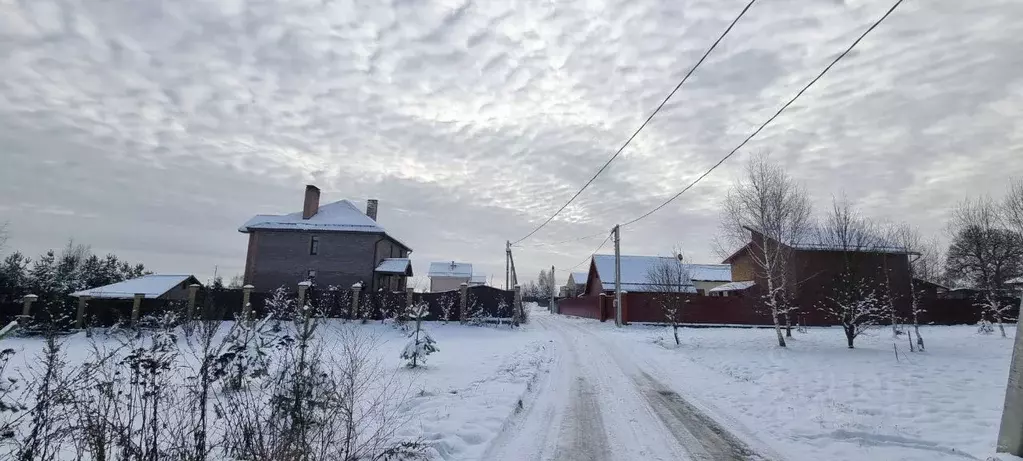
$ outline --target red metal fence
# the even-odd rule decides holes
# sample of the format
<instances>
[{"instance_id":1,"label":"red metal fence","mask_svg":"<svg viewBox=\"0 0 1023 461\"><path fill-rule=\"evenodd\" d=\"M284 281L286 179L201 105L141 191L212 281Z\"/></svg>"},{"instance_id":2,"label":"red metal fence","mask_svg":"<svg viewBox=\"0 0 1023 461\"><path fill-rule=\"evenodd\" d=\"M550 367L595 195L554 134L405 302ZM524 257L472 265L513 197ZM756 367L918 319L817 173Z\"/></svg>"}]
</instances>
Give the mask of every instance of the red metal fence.
<instances>
[{"instance_id":1,"label":"red metal fence","mask_svg":"<svg viewBox=\"0 0 1023 461\"><path fill-rule=\"evenodd\" d=\"M688 324L758 325L773 325L769 312L753 297L714 297L683 294L687 301L682 311L681 322ZM921 324L951 325L976 323L982 318L982 309L975 305L975 301L963 299L925 299L922 303L923 310L919 320ZM665 319L657 298L657 293L623 293L623 317L626 322L665 323ZM586 296L558 300L560 314L605 320L613 318L613 296L606 296L601 310L601 296ZM810 326L829 326L838 324L837 319L827 316L817 308L802 308L791 315L792 324L800 323ZM1015 321L1019 314L1018 300L1003 300L1016 305L1005 314L1004 321ZM908 312L898 312L899 317L905 320L910 317ZM879 323L885 323L885 318Z\"/></svg>"}]
</instances>

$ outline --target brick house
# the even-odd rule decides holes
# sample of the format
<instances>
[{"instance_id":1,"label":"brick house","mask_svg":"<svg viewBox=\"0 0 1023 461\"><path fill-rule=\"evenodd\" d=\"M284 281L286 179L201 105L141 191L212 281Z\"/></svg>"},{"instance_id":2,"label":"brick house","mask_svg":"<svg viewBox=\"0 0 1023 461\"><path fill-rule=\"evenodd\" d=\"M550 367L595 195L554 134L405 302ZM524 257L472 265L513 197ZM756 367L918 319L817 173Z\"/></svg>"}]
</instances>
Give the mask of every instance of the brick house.
<instances>
[{"instance_id":1,"label":"brick house","mask_svg":"<svg viewBox=\"0 0 1023 461\"><path fill-rule=\"evenodd\" d=\"M349 287L358 282L374 292L380 289L397 291L405 289L407 277L413 275L409 255L412 249L392 236L376 221L378 200L368 200L365 214L347 199L319 206L320 191L315 185L306 186L302 211L283 215L257 215L241 226L238 231L249 235L248 248L243 282L253 285L260 291L269 291L282 286L292 288L301 281L310 280L322 287L331 286Z\"/></svg>"},{"instance_id":2,"label":"brick house","mask_svg":"<svg viewBox=\"0 0 1023 461\"><path fill-rule=\"evenodd\" d=\"M910 301L910 254L905 249L890 245L880 244L861 249L836 247L809 233L798 243L780 243L781 247L789 252L786 277L786 290L792 301L799 307L802 314L812 317L823 315L817 309L836 294L836 286L847 267L852 275L879 290L890 284L896 310L903 313L908 312ZM748 228L751 234L750 242L722 261L731 265L733 280L754 282L743 290L751 296L761 297L761 290L766 284L763 274L758 269L750 252L757 248L763 248L766 243L770 249L779 243L765 238L760 232Z\"/></svg>"}]
</instances>

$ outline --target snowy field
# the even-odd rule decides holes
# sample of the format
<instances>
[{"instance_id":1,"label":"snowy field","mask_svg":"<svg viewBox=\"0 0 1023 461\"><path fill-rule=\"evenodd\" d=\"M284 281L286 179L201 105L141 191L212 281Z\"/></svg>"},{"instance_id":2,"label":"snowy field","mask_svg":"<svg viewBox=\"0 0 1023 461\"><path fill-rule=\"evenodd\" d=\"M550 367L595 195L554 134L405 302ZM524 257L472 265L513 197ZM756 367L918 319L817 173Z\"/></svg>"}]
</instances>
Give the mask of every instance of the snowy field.
<instances>
[{"instance_id":1,"label":"snowy field","mask_svg":"<svg viewBox=\"0 0 1023 461\"><path fill-rule=\"evenodd\" d=\"M464 327L456 323L424 322L424 327L436 341L440 350L429 356L425 367L408 370L399 356L407 341L407 333L378 322L362 325L337 323L321 329L329 341L332 328L353 328L362 337L374 341L370 361L377 361L381 372L378 378L397 390L394 398L403 400L398 417L405 423L395 433L397 439L424 441L428 459L460 460L480 458L487 445L501 429L511 415L518 411L519 401L538 374L549 365L550 346L541 333L530 327L513 330L507 326ZM17 352L3 376L30 376L39 371L43 340L36 338L8 338L0 341L0 347L13 349ZM86 361L92 344L114 348L118 339L100 334L89 340L83 333L61 338L67 354L65 359L71 367ZM221 325L224 332L230 328L231 321ZM68 452L68 460L75 456ZM215 454L212 459L223 459Z\"/></svg>"},{"instance_id":2,"label":"snowy field","mask_svg":"<svg viewBox=\"0 0 1023 461\"><path fill-rule=\"evenodd\" d=\"M791 460L928 460L985 459L993 454L1003 402L1015 327L1007 328L1010 338L978 334L975 326L923 327L927 352L909 353L905 338L894 345L889 328L870 330L857 339L857 349L847 350L840 329L818 328L795 334L787 349L776 348L773 329L682 329L682 345L676 348L668 328L633 326L623 330L580 319L570 319L607 335L618 348L628 349L687 396L727 425L730 420Z\"/></svg>"},{"instance_id":3,"label":"snowy field","mask_svg":"<svg viewBox=\"0 0 1023 461\"><path fill-rule=\"evenodd\" d=\"M979 335L974 327L925 327L926 352L910 353L904 339L893 346L890 330L878 328L858 337L856 350L848 350L840 329L816 328L794 336L788 349L776 348L772 329L689 328L681 330L682 346L675 347L669 328L635 325L620 329L606 322L552 315L534 309L531 323L515 331L506 326L473 327L433 322L424 323L441 350L429 356L426 368L408 370L399 356L407 340L403 331L378 323L359 325L332 323L323 332L348 328L373 342L368 354L382 372L377 379L396 388L402 424L393 437L425 442L427 456L432 460L519 459L620 460L732 459L809 461L826 460L983 460L993 456L1013 340L997 335ZM35 338L11 338L0 341L0 346L17 350L4 376L30 376L39 369L43 341ZM82 333L63 338L69 366L86 361L92 344L112 346L118 339L101 335L89 340Z\"/></svg>"}]
</instances>

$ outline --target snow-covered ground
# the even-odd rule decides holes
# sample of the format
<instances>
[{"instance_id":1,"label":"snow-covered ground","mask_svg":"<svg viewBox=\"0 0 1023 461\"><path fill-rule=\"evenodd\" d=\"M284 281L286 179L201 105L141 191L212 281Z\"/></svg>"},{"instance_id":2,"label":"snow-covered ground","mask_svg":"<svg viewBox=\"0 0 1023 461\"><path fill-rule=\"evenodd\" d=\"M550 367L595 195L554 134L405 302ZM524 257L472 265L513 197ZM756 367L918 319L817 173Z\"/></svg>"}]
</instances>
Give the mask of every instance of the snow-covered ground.
<instances>
[{"instance_id":1,"label":"snow-covered ground","mask_svg":"<svg viewBox=\"0 0 1023 461\"><path fill-rule=\"evenodd\" d=\"M358 333L377 342L372 357L379 360L384 372L380 379L398 378L399 388L407 389L407 400L402 409L408 422L396 435L402 439L420 439L427 443L430 459L457 460L480 459L484 450L513 414L518 411L519 401L539 374L548 368L551 356L549 343L539 329L529 326L514 330L507 326L464 327L456 323L424 322L424 327L436 341L440 351L429 356L425 367L412 370L404 367L405 361L398 358L407 341L406 333L389 326L374 322L366 325L346 324L357 329ZM30 376L29 368L37 368L44 341L38 338L9 338L0 341L0 347L17 350L7 376ZM92 340L79 333L63 338L68 365L74 366L87 359ZM115 343L116 339L97 334L96 341ZM225 322L222 327L225 331L230 328L230 322Z\"/></svg>"},{"instance_id":2,"label":"snow-covered ground","mask_svg":"<svg viewBox=\"0 0 1023 461\"><path fill-rule=\"evenodd\" d=\"M924 327L927 353L909 353L905 338L893 345L890 330L880 328L861 335L854 350L847 350L841 330L821 328L795 334L788 349L776 348L772 330L715 328L681 330L683 345L675 347L669 328L636 325L619 329L609 323L547 314L537 309L530 324L516 331L504 326L473 327L429 322L425 325L441 350L429 357L425 369L407 370L399 356L406 340L402 331L376 323L355 326L361 333L378 339L372 355L408 388L408 398L403 408L409 419L397 436L426 441L432 460L506 459L645 460L705 459L798 460L942 460L985 459L992 454L998 428L1013 338L977 334L975 327ZM1 346L18 350L13 366L21 372L36 366L42 340L14 338L0 341ZM88 341L82 334L66 337L69 363L85 360Z\"/></svg>"},{"instance_id":3,"label":"snow-covered ground","mask_svg":"<svg viewBox=\"0 0 1023 461\"><path fill-rule=\"evenodd\" d=\"M788 349L776 348L773 330L714 328L681 330L682 345L676 347L669 328L636 326L620 329L588 319L552 317L546 320L566 332L567 342L581 341L591 349L599 347L611 374L633 377L647 375L714 419L763 458L799 460L939 460L986 459L994 451L1013 341L1014 325L1006 328L1011 338L978 334L974 326L922 328L928 352L910 353L904 336L894 346L890 330L881 328L862 334L854 350L847 349L840 329L819 328L795 334ZM618 418L611 402L601 412L610 439L644 417ZM611 458L621 458L644 445L623 436L619 442L633 447L611 447ZM614 383L613 400L624 401L637 386L622 379ZM647 440L662 438L663 430L650 426L643 429Z\"/></svg>"}]
</instances>

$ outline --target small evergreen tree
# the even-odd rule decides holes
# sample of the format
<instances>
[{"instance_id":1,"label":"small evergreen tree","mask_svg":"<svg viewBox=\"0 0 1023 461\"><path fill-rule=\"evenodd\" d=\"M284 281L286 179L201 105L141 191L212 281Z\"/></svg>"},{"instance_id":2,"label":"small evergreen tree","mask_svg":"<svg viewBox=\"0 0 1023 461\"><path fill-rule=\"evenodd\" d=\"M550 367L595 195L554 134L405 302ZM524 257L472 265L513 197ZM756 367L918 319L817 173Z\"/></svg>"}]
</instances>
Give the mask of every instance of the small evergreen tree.
<instances>
[{"instance_id":1,"label":"small evergreen tree","mask_svg":"<svg viewBox=\"0 0 1023 461\"><path fill-rule=\"evenodd\" d=\"M411 315L415 322L415 330L409 334L410 341L405 347L400 357L408 361L407 366L410 368L415 368L424 363L428 355L439 350L434 339L422 328L422 321L428 314L428 306L424 303L418 303Z\"/></svg>"}]
</instances>

